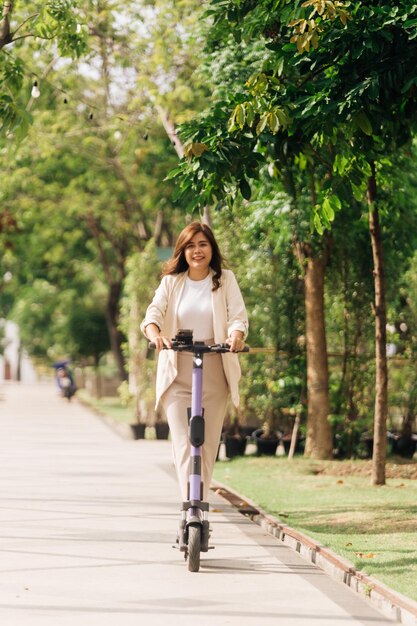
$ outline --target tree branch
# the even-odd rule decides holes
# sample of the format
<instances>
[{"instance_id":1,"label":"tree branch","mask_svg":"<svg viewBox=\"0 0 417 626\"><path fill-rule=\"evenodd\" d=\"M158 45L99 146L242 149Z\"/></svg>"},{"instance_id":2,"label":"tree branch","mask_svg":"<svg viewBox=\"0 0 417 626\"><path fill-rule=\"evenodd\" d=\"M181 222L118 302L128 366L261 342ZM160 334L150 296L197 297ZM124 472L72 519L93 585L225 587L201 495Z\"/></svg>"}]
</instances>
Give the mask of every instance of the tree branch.
<instances>
[{"instance_id":1,"label":"tree branch","mask_svg":"<svg viewBox=\"0 0 417 626\"><path fill-rule=\"evenodd\" d=\"M32 15L27 18L19 25L15 31L14 30L13 36L29 21L39 16L41 14L37 13ZM16 39L13 39L13 41L16 41ZM34 36L35 35L31 35L29 36ZM30 35L26 35L28 36Z\"/></svg>"},{"instance_id":2,"label":"tree branch","mask_svg":"<svg viewBox=\"0 0 417 626\"><path fill-rule=\"evenodd\" d=\"M169 118L167 112L160 105L156 104L155 107L160 117L163 126L170 140L174 146L178 156L181 159L184 155L184 148L182 143L176 132L173 124Z\"/></svg>"},{"instance_id":3,"label":"tree branch","mask_svg":"<svg viewBox=\"0 0 417 626\"><path fill-rule=\"evenodd\" d=\"M13 8L13 0L5 0L3 8L2 18L0 22L0 49L12 41L12 35L10 32L10 18Z\"/></svg>"}]
</instances>

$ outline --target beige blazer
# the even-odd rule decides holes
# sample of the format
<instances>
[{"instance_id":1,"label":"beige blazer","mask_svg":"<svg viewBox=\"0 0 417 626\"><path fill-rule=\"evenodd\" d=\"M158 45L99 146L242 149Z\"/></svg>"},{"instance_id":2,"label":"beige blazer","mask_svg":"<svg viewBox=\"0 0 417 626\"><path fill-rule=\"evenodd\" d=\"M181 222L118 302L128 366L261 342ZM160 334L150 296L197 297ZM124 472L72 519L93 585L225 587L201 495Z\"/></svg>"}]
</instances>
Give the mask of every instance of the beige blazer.
<instances>
[{"instance_id":1,"label":"beige blazer","mask_svg":"<svg viewBox=\"0 0 417 626\"><path fill-rule=\"evenodd\" d=\"M216 343L222 343L228 338L233 330L241 330L246 338L248 330L248 319L246 310L240 290L233 272L229 270L222 270L222 274L220 287L212 293L214 339ZM145 317L141 325L141 329L144 335L146 326L152 323L158 326L162 335L173 338L178 330L177 313L187 274L183 273L164 276L156 291L152 302L147 309ZM177 353L171 350L164 350L159 353L158 360L156 386L156 404L157 408L162 395L177 377ZM238 384L241 374L238 356L233 354L221 354L226 379L229 387L233 404L238 407L239 401L239 395Z\"/></svg>"}]
</instances>

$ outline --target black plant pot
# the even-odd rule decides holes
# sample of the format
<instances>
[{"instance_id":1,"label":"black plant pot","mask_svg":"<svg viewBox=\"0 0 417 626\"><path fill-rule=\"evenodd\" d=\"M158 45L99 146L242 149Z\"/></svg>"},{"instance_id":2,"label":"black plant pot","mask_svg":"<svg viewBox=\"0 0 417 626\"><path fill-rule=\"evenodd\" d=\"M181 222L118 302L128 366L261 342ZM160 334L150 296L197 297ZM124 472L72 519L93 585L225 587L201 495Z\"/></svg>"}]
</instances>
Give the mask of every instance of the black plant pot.
<instances>
[{"instance_id":1,"label":"black plant pot","mask_svg":"<svg viewBox=\"0 0 417 626\"><path fill-rule=\"evenodd\" d=\"M145 434L146 424L138 423L134 423L136 424L130 424L130 426L134 439L136 440L145 438Z\"/></svg>"},{"instance_id":2,"label":"black plant pot","mask_svg":"<svg viewBox=\"0 0 417 626\"><path fill-rule=\"evenodd\" d=\"M164 440L168 439L169 433L169 428L168 423L164 422L156 422L155 425L156 439L160 440Z\"/></svg>"},{"instance_id":3,"label":"black plant pot","mask_svg":"<svg viewBox=\"0 0 417 626\"><path fill-rule=\"evenodd\" d=\"M370 436L362 435L360 439L359 450L358 458L368 459L373 457L374 438ZM389 455L393 453L398 455L405 456L405 454L401 454L397 449L395 452L395 445L398 441L396 442L391 433L387 433L387 454ZM413 456L415 449L414 447L413 453L410 458Z\"/></svg>"},{"instance_id":4,"label":"black plant pot","mask_svg":"<svg viewBox=\"0 0 417 626\"><path fill-rule=\"evenodd\" d=\"M243 456L245 453L247 442L247 437L237 437L224 435L225 449L226 457L230 459L239 456Z\"/></svg>"},{"instance_id":5,"label":"black plant pot","mask_svg":"<svg viewBox=\"0 0 417 626\"><path fill-rule=\"evenodd\" d=\"M257 454L262 455L275 456L280 439L280 438L277 434L275 438L262 438L263 429L257 429L252 436L256 444L257 448Z\"/></svg>"},{"instance_id":6,"label":"black plant pot","mask_svg":"<svg viewBox=\"0 0 417 626\"><path fill-rule=\"evenodd\" d=\"M283 444L286 455L290 454L289 453L290 448L291 444L291 432L289 435L285 435L281 437L281 441ZM298 436L296 442L295 449L295 453L299 453L303 452L305 442L302 436Z\"/></svg>"},{"instance_id":7,"label":"black plant pot","mask_svg":"<svg viewBox=\"0 0 417 626\"><path fill-rule=\"evenodd\" d=\"M416 450L416 446L417 442L413 436L401 435L396 435L394 432L392 435L392 453L405 458L412 459Z\"/></svg>"}]
</instances>

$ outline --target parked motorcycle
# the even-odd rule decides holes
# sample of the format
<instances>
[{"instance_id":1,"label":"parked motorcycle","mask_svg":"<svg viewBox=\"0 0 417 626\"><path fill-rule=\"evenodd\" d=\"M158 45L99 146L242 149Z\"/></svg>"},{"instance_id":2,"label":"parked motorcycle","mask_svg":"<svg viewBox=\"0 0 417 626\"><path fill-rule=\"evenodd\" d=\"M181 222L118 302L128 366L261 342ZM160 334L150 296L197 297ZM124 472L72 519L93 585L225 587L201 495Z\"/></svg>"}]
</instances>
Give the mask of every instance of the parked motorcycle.
<instances>
[{"instance_id":1,"label":"parked motorcycle","mask_svg":"<svg viewBox=\"0 0 417 626\"><path fill-rule=\"evenodd\" d=\"M53 365L56 371L56 381L57 385L60 390L63 397L70 401L75 394L77 389L75 382L74 377L68 365L69 361L61 361Z\"/></svg>"}]
</instances>

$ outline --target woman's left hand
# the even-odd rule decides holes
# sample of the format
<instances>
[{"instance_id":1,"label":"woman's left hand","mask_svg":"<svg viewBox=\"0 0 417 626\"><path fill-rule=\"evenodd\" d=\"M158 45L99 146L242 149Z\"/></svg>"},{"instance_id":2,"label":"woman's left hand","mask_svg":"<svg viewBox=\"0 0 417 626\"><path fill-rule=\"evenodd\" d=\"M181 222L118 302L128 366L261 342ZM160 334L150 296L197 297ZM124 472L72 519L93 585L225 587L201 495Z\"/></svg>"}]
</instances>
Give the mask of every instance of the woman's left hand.
<instances>
[{"instance_id":1,"label":"woman's left hand","mask_svg":"<svg viewBox=\"0 0 417 626\"><path fill-rule=\"evenodd\" d=\"M236 331L232 331L231 335L226 341L226 342L230 347L230 351L233 352L237 352L242 351L245 346L245 343L243 338L244 334L240 331L234 330Z\"/></svg>"}]
</instances>

